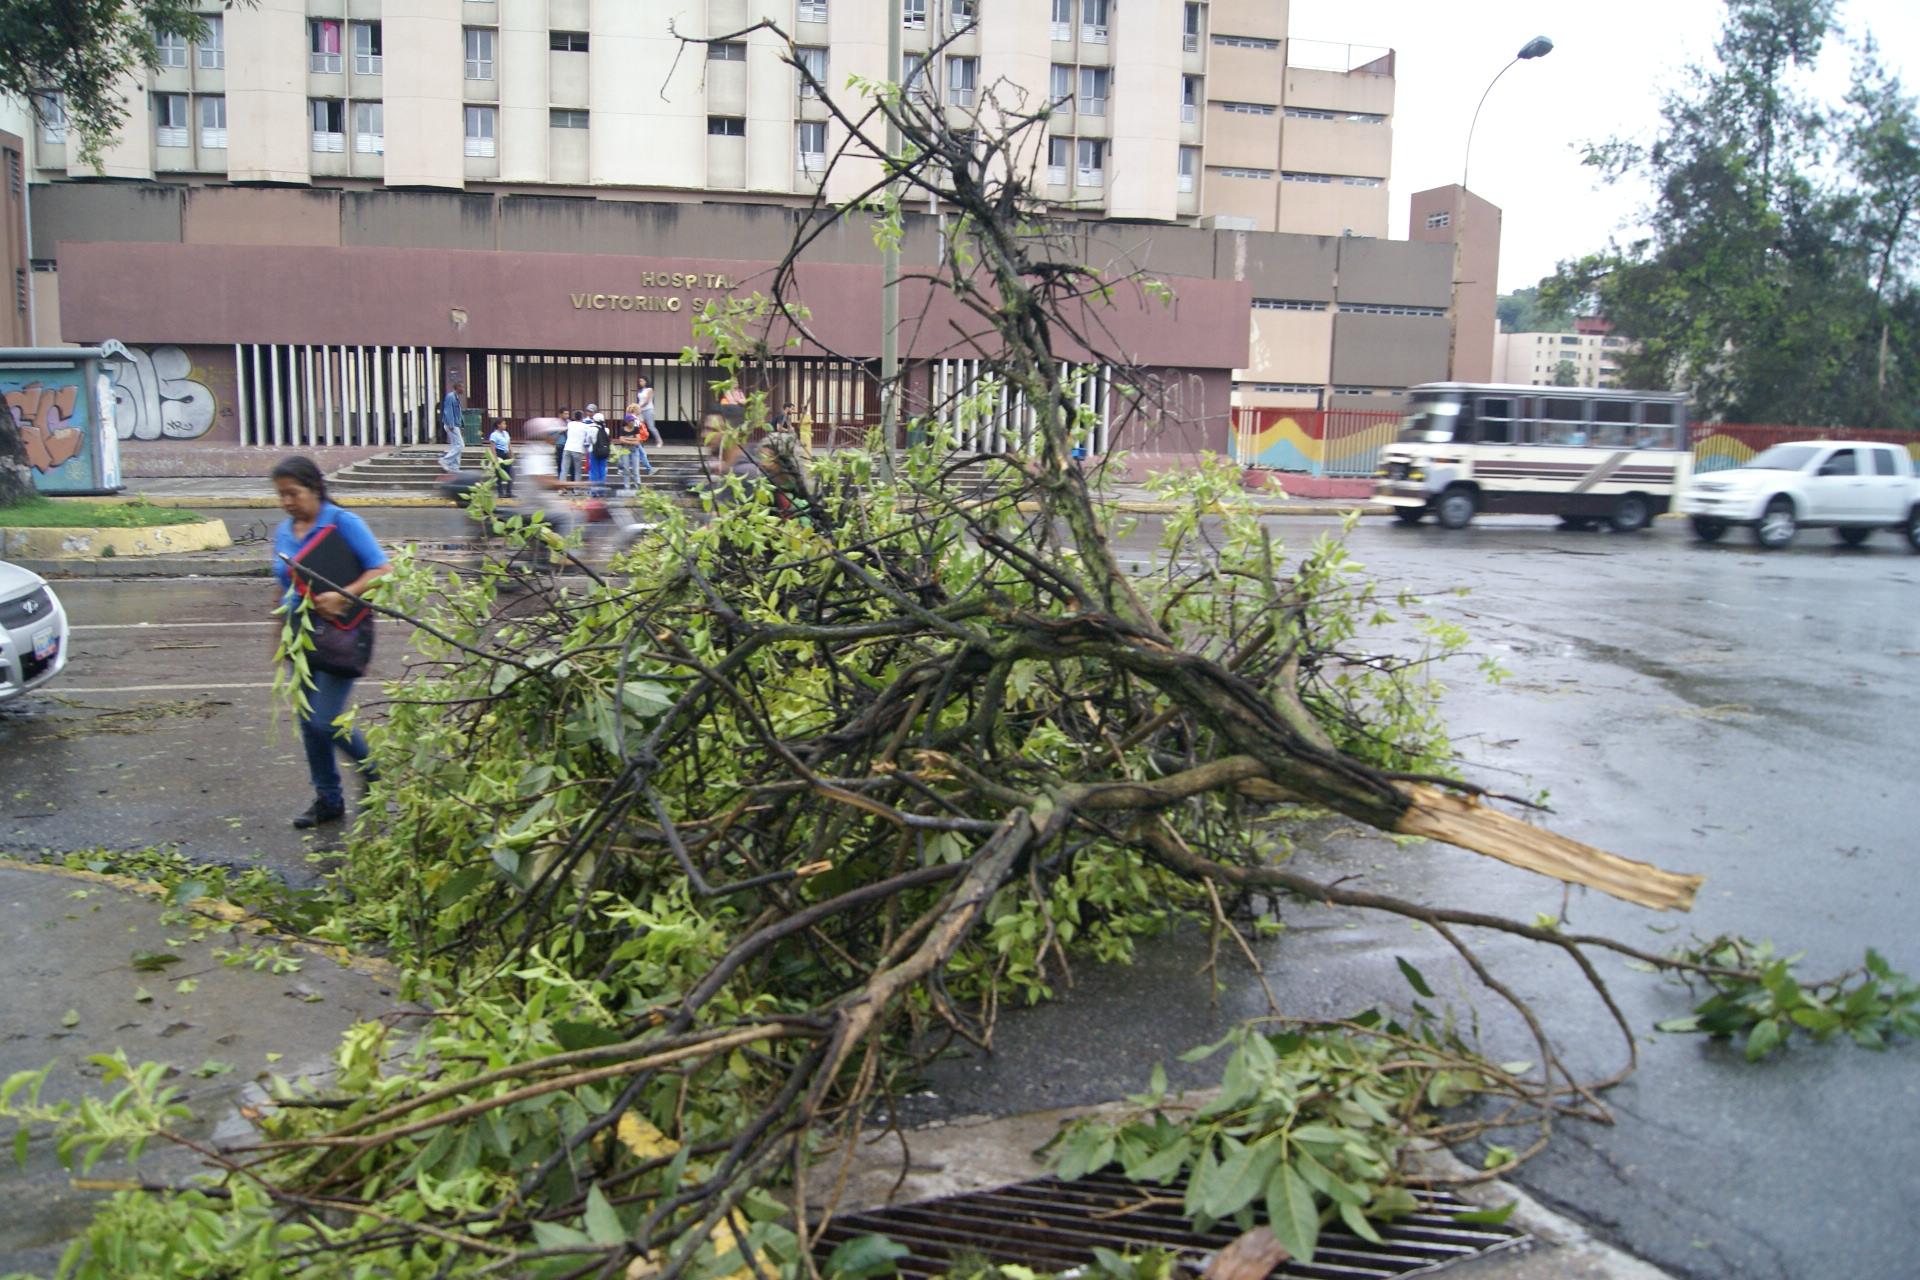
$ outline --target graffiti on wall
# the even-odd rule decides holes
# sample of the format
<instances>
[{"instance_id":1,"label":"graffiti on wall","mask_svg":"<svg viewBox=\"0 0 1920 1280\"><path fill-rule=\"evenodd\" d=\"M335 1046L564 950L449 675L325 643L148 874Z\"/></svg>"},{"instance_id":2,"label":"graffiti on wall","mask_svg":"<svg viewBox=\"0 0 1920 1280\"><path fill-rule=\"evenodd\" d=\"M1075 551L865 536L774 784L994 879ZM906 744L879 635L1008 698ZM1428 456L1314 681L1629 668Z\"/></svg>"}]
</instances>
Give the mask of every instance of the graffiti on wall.
<instances>
[{"instance_id":1,"label":"graffiti on wall","mask_svg":"<svg viewBox=\"0 0 1920 1280\"><path fill-rule=\"evenodd\" d=\"M204 372L195 368L191 357L178 345L161 345L150 349L128 348L126 356L112 362L116 378L115 428L121 440L195 439L205 435L213 427L217 414L217 400Z\"/></svg>"},{"instance_id":2,"label":"graffiti on wall","mask_svg":"<svg viewBox=\"0 0 1920 1280\"><path fill-rule=\"evenodd\" d=\"M37 376L30 380L16 378L0 381L0 397L20 438L26 459L38 478L55 476L67 470L85 473L91 482L85 402L77 382L55 375L51 377Z\"/></svg>"}]
</instances>

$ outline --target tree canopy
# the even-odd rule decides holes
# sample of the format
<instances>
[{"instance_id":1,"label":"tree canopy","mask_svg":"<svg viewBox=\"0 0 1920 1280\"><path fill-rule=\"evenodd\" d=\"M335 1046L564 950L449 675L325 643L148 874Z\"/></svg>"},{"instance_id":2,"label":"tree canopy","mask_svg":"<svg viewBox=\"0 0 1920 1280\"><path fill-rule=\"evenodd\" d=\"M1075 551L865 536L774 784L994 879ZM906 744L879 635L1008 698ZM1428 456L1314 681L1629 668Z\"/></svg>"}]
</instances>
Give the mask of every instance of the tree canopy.
<instances>
[{"instance_id":1,"label":"tree canopy","mask_svg":"<svg viewBox=\"0 0 1920 1280\"><path fill-rule=\"evenodd\" d=\"M157 65L155 35L175 35L197 40L206 30L197 0L8 0L0 6L0 90L25 97L42 117L49 108L48 95L54 95L84 158L92 160L124 121L128 77Z\"/></svg>"},{"instance_id":2,"label":"tree canopy","mask_svg":"<svg viewBox=\"0 0 1920 1280\"><path fill-rule=\"evenodd\" d=\"M1600 314L1636 345L1619 356L1626 385L1689 390L1700 420L1920 428L1915 395L1920 358L1920 112L1898 76L1884 65L1870 36L1853 45L1852 87L1841 102L1820 101L1804 88L1809 74L1840 40L1835 0L1726 0L1724 26L1710 62L1697 65L1662 105L1662 128L1651 145L1615 140L1590 146L1588 160L1612 180L1639 176L1655 189L1643 236L1567 263L1543 285L1541 303Z\"/></svg>"}]
</instances>

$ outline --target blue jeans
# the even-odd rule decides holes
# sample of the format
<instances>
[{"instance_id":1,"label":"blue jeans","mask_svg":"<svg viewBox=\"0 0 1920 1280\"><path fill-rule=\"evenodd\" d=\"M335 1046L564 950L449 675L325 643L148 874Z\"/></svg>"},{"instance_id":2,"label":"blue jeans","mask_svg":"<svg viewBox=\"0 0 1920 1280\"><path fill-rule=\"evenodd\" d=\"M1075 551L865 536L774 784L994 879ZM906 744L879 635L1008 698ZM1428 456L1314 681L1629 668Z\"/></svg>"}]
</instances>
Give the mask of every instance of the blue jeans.
<instances>
[{"instance_id":1,"label":"blue jeans","mask_svg":"<svg viewBox=\"0 0 1920 1280\"><path fill-rule=\"evenodd\" d=\"M637 444L632 444L621 460L622 467L626 480L626 487L638 491L641 486L640 474L643 469L648 474L652 474L654 469L643 448Z\"/></svg>"},{"instance_id":2,"label":"blue jeans","mask_svg":"<svg viewBox=\"0 0 1920 1280\"><path fill-rule=\"evenodd\" d=\"M606 494L606 481L608 465L608 458L595 456L589 458L589 479L591 483L590 495L603 498Z\"/></svg>"},{"instance_id":3,"label":"blue jeans","mask_svg":"<svg viewBox=\"0 0 1920 1280\"><path fill-rule=\"evenodd\" d=\"M346 736L333 723L345 710L353 688L354 678L316 670L311 672L314 687L308 690L309 711L299 722L313 787L319 801L332 805L344 805L341 777L335 759L336 750L342 751L367 775L369 750L363 735L357 730Z\"/></svg>"}]
</instances>

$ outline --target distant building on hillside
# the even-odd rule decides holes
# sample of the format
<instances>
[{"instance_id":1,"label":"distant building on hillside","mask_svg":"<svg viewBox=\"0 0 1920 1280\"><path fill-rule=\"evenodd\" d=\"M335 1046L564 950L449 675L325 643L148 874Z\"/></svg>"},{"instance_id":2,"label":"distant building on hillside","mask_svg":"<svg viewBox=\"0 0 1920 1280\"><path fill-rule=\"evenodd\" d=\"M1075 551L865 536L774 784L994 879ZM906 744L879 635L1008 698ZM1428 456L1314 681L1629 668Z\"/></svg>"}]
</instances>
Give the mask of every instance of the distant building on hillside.
<instances>
[{"instance_id":1,"label":"distant building on hillside","mask_svg":"<svg viewBox=\"0 0 1920 1280\"><path fill-rule=\"evenodd\" d=\"M1572 366L1575 386L1607 388L1618 385L1617 356L1629 346L1627 339L1610 334L1606 322L1591 318L1577 319L1575 333L1552 332L1500 333L1495 338L1493 381L1524 385L1556 386L1556 374L1564 361Z\"/></svg>"}]
</instances>

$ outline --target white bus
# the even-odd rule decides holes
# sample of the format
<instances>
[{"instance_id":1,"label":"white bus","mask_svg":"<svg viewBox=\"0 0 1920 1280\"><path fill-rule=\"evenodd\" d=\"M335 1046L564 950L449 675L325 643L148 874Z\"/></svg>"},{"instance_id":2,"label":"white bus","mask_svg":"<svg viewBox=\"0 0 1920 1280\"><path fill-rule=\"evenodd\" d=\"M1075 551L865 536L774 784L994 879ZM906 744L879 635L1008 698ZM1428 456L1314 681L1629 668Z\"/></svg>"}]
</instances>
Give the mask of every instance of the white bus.
<instances>
[{"instance_id":1,"label":"white bus","mask_svg":"<svg viewBox=\"0 0 1920 1280\"><path fill-rule=\"evenodd\" d=\"M1397 440L1383 450L1375 494L1403 523L1416 524L1430 511L1446 529L1464 528L1477 513L1556 514L1568 528L1586 528L1603 519L1617 532L1637 531L1666 510L1689 478L1691 462L1684 397L1674 393L1449 382L1412 387Z\"/></svg>"}]
</instances>

